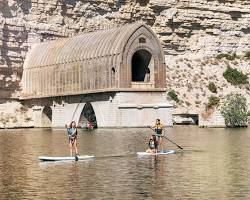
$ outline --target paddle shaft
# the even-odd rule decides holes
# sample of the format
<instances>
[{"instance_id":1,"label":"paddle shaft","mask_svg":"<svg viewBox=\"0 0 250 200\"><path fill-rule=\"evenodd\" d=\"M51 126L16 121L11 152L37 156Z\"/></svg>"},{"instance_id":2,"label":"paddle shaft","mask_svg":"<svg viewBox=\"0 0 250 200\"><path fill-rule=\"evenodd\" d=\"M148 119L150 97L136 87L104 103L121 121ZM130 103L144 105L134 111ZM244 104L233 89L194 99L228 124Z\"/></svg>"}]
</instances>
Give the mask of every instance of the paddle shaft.
<instances>
[{"instance_id":1,"label":"paddle shaft","mask_svg":"<svg viewBox=\"0 0 250 200\"><path fill-rule=\"evenodd\" d=\"M177 146L178 148L183 149L183 148L174 142L163 135L162 137L166 139Z\"/></svg>"},{"instance_id":2,"label":"paddle shaft","mask_svg":"<svg viewBox=\"0 0 250 200\"><path fill-rule=\"evenodd\" d=\"M165 139L174 144L178 147L178 148L183 149L183 148L171 140L166 137L167 136L161 135L161 137L165 138ZM155 132L151 127L149 127L151 130Z\"/></svg>"}]
</instances>

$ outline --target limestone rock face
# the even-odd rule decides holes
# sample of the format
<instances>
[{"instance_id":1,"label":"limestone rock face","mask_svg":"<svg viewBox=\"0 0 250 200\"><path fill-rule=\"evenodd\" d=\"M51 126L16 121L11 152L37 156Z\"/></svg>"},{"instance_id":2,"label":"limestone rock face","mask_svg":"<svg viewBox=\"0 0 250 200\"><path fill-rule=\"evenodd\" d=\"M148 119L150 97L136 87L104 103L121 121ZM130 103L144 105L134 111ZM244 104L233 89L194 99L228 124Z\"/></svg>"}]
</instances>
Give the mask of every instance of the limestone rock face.
<instances>
[{"instance_id":1,"label":"limestone rock face","mask_svg":"<svg viewBox=\"0 0 250 200\"><path fill-rule=\"evenodd\" d=\"M31 45L38 42L52 40L64 37L68 37L86 32L109 28L123 24L138 21L144 21L153 29L160 39L166 55L177 60L183 57L183 54L187 55L188 59L192 59L193 55L202 57L213 56L214 54L232 52L243 53L249 51L250 41L250 0L142 0L49 0L0 0L0 90L1 98L8 98L12 96L19 87L24 59ZM166 60L166 64L169 70L168 74L175 74L176 66L170 66L171 60ZM249 62L243 69L249 72Z\"/></svg>"},{"instance_id":2,"label":"limestone rock face","mask_svg":"<svg viewBox=\"0 0 250 200\"><path fill-rule=\"evenodd\" d=\"M250 85L248 84L241 85L235 86L227 82L227 80L223 77L223 73L226 71L227 67L235 68L243 73L248 75L248 79L250 80L250 60L240 57L233 60L222 59L218 59L214 56L206 56L208 57L194 55L192 54L190 55L186 54L182 56L166 56L166 60L170 60L169 64L167 67L167 78L166 76L167 86L168 90L174 90L180 100L178 104L174 102L175 106L174 113L172 114L177 114L181 113L186 114L197 114L201 116L206 113L206 106L208 103L210 96L215 96L220 98L220 103L217 109L213 111L217 111L223 103L223 101L226 95L232 92L236 92L240 93L246 97L248 102L248 106L250 110ZM217 89L217 93L211 92L208 87L210 82L214 83ZM216 122L219 126L223 126L222 119L218 120L219 116L219 112L216 112L216 118L213 119L222 123L220 125ZM206 119L202 119L203 124L207 125ZM210 112L211 117L214 116ZM210 120L208 116L206 118ZM208 122L212 124L212 121Z\"/></svg>"},{"instance_id":3,"label":"limestone rock face","mask_svg":"<svg viewBox=\"0 0 250 200\"><path fill-rule=\"evenodd\" d=\"M9 128L28 127L34 127L34 123L32 119L32 110L20 104L22 103L19 102L12 101L1 104L0 105L0 128Z\"/></svg>"}]
</instances>

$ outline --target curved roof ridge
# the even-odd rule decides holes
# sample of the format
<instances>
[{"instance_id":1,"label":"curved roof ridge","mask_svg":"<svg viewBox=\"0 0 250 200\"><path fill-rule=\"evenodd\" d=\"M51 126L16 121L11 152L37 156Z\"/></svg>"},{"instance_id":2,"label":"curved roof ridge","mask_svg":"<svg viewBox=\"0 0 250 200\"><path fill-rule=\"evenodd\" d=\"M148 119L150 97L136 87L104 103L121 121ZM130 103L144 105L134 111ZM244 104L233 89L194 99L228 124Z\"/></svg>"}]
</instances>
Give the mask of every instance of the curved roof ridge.
<instances>
[{"instance_id":1,"label":"curved roof ridge","mask_svg":"<svg viewBox=\"0 0 250 200\"><path fill-rule=\"evenodd\" d=\"M122 52L123 48L122 46L126 43L126 39L133 34L133 32L143 25L143 26L147 27L148 26L140 22L138 22L131 24L125 24L125 25L109 29L96 31L97 32L90 32L68 38L64 38L57 40L44 42L39 44L34 45L31 49L25 61L24 66L26 68L30 68L46 66L59 64L71 62L76 62L80 60L91 59L101 57L110 56Z\"/></svg>"}]
</instances>

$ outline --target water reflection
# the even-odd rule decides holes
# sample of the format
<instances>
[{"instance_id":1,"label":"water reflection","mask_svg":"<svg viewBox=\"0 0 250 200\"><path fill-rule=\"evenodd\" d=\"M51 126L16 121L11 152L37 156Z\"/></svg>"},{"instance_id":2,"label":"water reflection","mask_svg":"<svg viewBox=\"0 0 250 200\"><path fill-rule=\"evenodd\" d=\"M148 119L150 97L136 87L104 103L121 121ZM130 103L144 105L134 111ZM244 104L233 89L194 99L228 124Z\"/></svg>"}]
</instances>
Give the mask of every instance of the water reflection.
<instances>
[{"instance_id":1,"label":"water reflection","mask_svg":"<svg viewBox=\"0 0 250 200\"><path fill-rule=\"evenodd\" d=\"M99 129L92 132L79 131L79 149L82 154L95 154L97 158L93 160L74 162L62 162L42 163L37 160L38 156L60 156L69 154L67 137L64 129L48 129L0 130L0 199L103 199L204 199L250 199L250 193L250 166L250 157L248 153L250 149L248 129L202 129L192 126L180 126L167 129L167 136L183 147L183 152L168 142L164 145L169 149L175 149L178 153L164 156L137 157L135 152L145 150L147 141L152 131L145 129Z\"/></svg>"}]
</instances>

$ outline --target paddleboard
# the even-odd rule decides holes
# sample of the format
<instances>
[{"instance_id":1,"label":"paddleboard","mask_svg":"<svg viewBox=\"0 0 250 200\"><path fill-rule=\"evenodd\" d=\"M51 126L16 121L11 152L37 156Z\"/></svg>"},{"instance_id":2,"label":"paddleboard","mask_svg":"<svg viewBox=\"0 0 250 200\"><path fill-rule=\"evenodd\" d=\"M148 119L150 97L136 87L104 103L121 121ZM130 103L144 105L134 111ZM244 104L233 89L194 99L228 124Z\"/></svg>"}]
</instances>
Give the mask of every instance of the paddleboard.
<instances>
[{"instance_id":1,"label":"paddleboard","mask_svg":"<svg viewBox=\"0 0 250 200\"><path fill-rule=\"evenodd\" d=\"M51 157L45 156L41 156L37 158L41 161L65 161L76 160L76 157ZM78 160L86 160L96 158L92 155L81 155L77 156L78 158Z\"/></svg>"},{"instance_id":2,"label":"paddleboard","mask_svg":"<svg viewBox=\"0 0 250 200\"><path fill-rule=\"evenodd\" d=\"M137 155L141 156L156 155L163 155L172 154L176 152L173 150L164 150L162 151L158 151L157 153L153 153L141 152L137 152Z\"/></svg>"}]
</instances>

